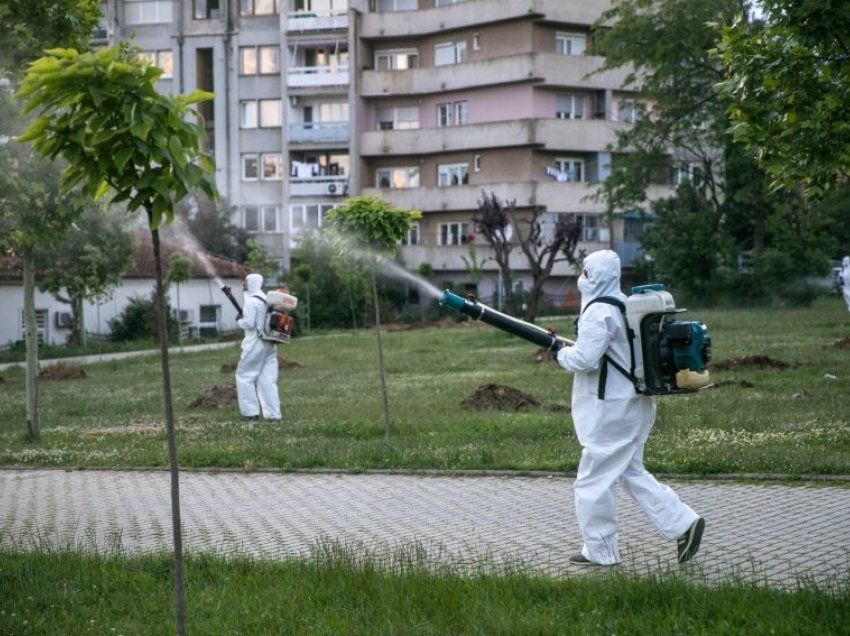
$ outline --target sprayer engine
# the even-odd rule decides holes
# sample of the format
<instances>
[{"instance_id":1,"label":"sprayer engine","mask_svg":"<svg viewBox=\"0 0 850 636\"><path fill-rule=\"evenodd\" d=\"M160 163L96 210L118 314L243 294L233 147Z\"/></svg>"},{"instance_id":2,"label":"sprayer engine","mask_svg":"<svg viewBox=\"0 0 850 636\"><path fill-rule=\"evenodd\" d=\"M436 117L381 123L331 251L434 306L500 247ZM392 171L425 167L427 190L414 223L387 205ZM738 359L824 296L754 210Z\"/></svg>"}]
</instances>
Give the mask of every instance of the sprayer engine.
<instances>
[{"instance_id":1,"label":"sprayer engine","mask_svg":"<svg viewBox=\"0 0 850 636\"><path fill-rule=\"evenodd\" d=\"M284 344L288 344L291 338L294 322L289 313L297 307L298 299L283 288L266 293L267 312L264 320L261 338L266 341Z\"/></svg>"}]
</instances>

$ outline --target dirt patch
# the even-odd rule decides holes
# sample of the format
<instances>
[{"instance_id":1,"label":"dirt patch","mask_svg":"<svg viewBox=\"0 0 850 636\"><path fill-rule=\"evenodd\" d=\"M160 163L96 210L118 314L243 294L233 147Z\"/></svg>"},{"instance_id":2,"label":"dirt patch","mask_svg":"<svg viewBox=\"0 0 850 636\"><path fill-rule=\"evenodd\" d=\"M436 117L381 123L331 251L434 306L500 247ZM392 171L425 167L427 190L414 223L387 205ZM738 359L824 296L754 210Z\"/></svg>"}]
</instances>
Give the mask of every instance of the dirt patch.
<instances>
[{"instance_id":1,"label":"dirt patch","mask_svg":"<svg viewBox=\"0 0 850 636\"><path fill-rule=\"evenodd\" d=\"M279 370L294 370L302 367L301 364L294 361L287 360L280 356L277 357ZM220 372L224 374L230 373L234 373L239 363L225 363L220 367Z\"/></svg>"},{"instance_id":2,"label":"dirt patch","mask_svg":"<svg viewBox=\"0 0 850 636\"><path fill-rule=\"evenodd\" d=\"M229 383L214 386L203 393L189 404L189 408L196 409L213 409L230 408L236 405L237 401L237 397L235 384Z\"/></svg>"},{"instance_id":3,"label":"dirt patch","mask_svg":"<svg viewBox=\"0 0 850 636\"><path fill-rule=\"evenodd\" d=\"M0 385L4 384L5 382L5 380L3 376L0 376Z\"/></svg>"},{"instance_id":4,"label":"dirt patch","mask_svg":"<svg viewBox=\"0 0 850 636\"><path fill-rule=\"evenodd\" d=\"M57 365L46 368L39 372L38 377L39 380L73 380L84 379L87 377L85 371L81 367Z\"/></svg>"},{"instance_id":5,"label":"dirt patch","mask_svg":"<svg viewBox=\"0 0 850 636\"><path fill-rule=\"evenodd\" d=\"M474 394L461 401L461 406L466 410L485 410L490 409L518 411L524 408L539 407L540 403L533 397L514 388L496 384L489 384L478 387Z\"/></svg>"},{"instance_id":6,"label":"dirt patch","mask_svg":"<svg viewBox=\"0 0 850 636\"><path fill-rule=\"evenodd\" d=\"M846 349L850 349L850 336L843 338L838 340L828 345L825 345L824 348Z\"/></svg>"},{"instance_id":7,"label":"dirt patch","mask_svg":"<svg viewBox=\"0 0 850 636\"><path fill-rule=\"evenodd\" d=\"M794 365L762 355L750 355L746 356L742 356L728 360L710 364L709 369L719 371L739 370L754 369L786 369L797 365Z\"/></svg>"}]
</instances>

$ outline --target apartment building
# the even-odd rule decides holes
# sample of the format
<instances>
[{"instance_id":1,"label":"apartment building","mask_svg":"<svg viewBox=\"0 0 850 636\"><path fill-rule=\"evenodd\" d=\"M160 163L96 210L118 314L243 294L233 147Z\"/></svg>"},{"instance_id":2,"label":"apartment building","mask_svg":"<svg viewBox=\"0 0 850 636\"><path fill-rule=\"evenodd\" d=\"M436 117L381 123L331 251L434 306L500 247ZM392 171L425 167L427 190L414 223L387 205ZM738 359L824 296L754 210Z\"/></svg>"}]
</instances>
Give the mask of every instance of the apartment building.
<instances>
[{"instance_id":1,"label":"apartment building","mask_svg":"<svg viewBox=\"0 0 850 636\"><path fill-rule=\"evenodd\" d=\"M622 87L624 72L593 73L602 61L592 54L590 26L609 5L607 0L106 0L106 42L133 38L153 63L163 68L162 91L180 92L202 88L217 94L202 110L217 166L216 180L237 224L249 230L286 268L297 253L298 237L322 225L324 213L350 195L378 195L398 207L423 211L423 217L400 248L400 258L410 271L429 263L437 282L468 283L469 247L474 245L485 274L477 289L484 298L496 294L496 265L472 218L483 192L515 203L520 211L542 210L550 228L560 214L574 215L582 220L584 250L613 246L628 265L635 259L643 222L639 217L619 219L611 226L603 220L604 204L590 198L611 170L616 132L641 115L640 107ZM561 265L546 290L556 302L574 293L573 272ZM528 285L527 265L517 249L512 262L517 285Z\"/></svg>"}]
</instances>

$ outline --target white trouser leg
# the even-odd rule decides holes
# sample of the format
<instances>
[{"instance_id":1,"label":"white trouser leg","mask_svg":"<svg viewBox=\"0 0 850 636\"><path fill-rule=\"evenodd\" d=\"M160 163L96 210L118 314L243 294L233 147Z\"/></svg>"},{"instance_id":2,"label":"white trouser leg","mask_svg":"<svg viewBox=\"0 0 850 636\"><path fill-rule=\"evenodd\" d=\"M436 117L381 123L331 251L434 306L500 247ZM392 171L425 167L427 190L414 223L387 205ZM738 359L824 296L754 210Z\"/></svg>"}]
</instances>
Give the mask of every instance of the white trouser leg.
<instances>
[{"instance_id":1,"label":"white trouser leg","mask_svg":"<svg viewBox=\"0 0 850 636\"><path fill-rule=\"evenodd\" d=\"M241 415L247 417L253 417L260 415L260 404L257 393L256 383L263 366L265 353L262 342L258 340L251 344L243 352L235 374L238 404Z\"/></svg>"},{"instance_id":2,"label":"white trouser leg","mask_svg":"<svg viewBox=\"0 0 850 636\"><path fill-rule=\"evenodd\" d=\"M669 487L657 481L655 477L645 469L643 462L643 444L641 444L621 478L621 482L625 490L645 513L662 536L668 539L674 539L683 534L698 517L692 509L680 500L677 494Z\"/></svg>"},{"instance_id":3,"label":"white trouser leg","mask_svg":"<svg viewBox=\"0 0 850 636\"><path fill-rule=\"evenodd\" d=\"M267 343L263 343L269 350L264 361L263 365L256 382L257 393L263 417L267 419L281 419L281 414L280 401L277 383L279 370L277 358L277 351L275 345Z\"/></svg>"}]
</instances>

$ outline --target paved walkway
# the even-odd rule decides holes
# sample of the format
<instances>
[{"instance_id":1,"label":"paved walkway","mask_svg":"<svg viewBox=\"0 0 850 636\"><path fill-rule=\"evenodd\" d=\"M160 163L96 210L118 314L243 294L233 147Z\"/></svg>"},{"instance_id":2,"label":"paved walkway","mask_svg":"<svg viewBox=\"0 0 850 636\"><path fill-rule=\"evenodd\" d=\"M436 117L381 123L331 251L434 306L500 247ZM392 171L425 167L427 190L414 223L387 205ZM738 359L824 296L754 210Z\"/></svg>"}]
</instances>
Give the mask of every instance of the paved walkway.
<instances>
[{"instance_id":1,"label":"paved walkway","mask_svg":"<svg viewBox=\"0 0 850 636\"><path fill-rule=\"evenodd\" d=\"M187 552L242 553L270 559L311 553L318 545L335 542L378 559L419 552L433 561L473 567L509 564L557 576L576 570L566 560L580 545L572 502L572 479L559 477L466 477L375 474L183 472L180 479L184 548ZM785 589L812 582L824 587L850 582L850 488L837 486L797 487L696 482L669 482L682 498L705 517L707 526L701 551L691 563L680 567L675 563L675 542L663 540L629 499L620 496L621 542L625 569L648 573L683 572L699 581L721 581L734 577ZM0 470L0 548L14 546L35 550L46 545L83 550L141 552L171 550L170 480L167 472L132 471Z\"/></svg>"}]
</instances>

